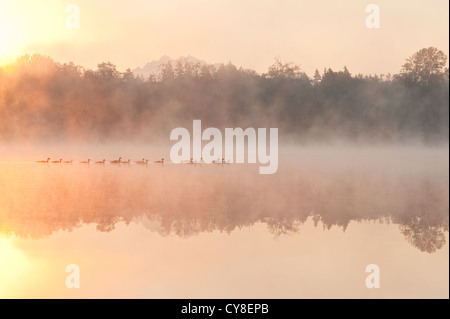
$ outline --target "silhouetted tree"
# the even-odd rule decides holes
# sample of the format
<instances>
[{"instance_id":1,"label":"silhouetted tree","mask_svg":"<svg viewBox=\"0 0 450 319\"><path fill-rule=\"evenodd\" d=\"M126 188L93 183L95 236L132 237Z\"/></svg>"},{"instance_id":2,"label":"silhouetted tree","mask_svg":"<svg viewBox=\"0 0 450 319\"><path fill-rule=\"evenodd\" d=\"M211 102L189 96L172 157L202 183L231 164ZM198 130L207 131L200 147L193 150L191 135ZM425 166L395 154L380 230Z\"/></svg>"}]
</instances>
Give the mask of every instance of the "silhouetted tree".
<instances>
[{"instance_id":1,"label":"silhouetted tree","mask_svg":"<svg viewBox=\"0 0 450 319\"><path fill-rule=\"evenodd\" d=\"M122 78L125 82L129 82L134 80L136 78L134 74L131 70L130 68L127 68L125 72L122 74Z\"/></svg>"},{"instance_id":2,"label":"silhouetted tree","mask_svg":"<svg viewBox=\"0 0 450 319\"><path fill-rule=\"evenodd\" d=\"M170 60L167 64L163 65L161 69L160 76L162 82L166 82L174 80L175 76L175 74L171 63Z\"/></svg>"},{"instance_id":3,"label":"silhouetted tree","mask_svg":"<svg viewBox=\"0 0 450 319\"><path fill-rule=\"evenodd\" d=\"M314 74L313 77L313 83L316 85L320 83L322 77L321 76L318 70L319 69L316 69Z\"/></svg>"},{"instance_id":4,"label":"silhouetted tree","mask_svg":"<svg viewBox=\"0 0 450 319\"><path fill-rule=\"evenodd\" d=\"M295 64L294 62L283 63L277 58L276 57L275 62L272 66L270 66L268 71L265 75L266 77L274 79L288 79L299 78L299 77L304 75L304 74L301 70L300 66Z\"/></svg>"},{"instance_id":5,"label":"silhouetted tree","mask_svg":"<svg viewBox=\"0 0 450 319\"><path fill-rule=\"evenodd\" d=\"M178 60L174 70L170 62L162 66L160 72L145 79L135 76L129 68L121 74L111 62L100 63L97 70L86 70L72 63L60 64L48 57L37 55L19 57L14 63L0 68L0 140L33 139L127 140L136 138L150 140L168 137L167 129L175 125L189 127L193 118L200 118L208 125L219 127L278 127L285 139L291 138L297 141L325 141L342 138L353 141L395 141L420 140L430 144L448 142L449 100L448 71L445 67L446 56L436 48L428 48L420 51L409 58L401 73L390 78L374 75L352 75L346 67L338 72L327 68L321 75L317 69L312 80L294 63L284 63L277 59L267 73L259 74L252 70L238 68L231 63L218 66Z\"/></svg>"},{"instance_id":6,"label":"silhouetted tree","mask_svg":"<svg viewBox=\"0 0 450 319\"><path fill-rule=\"evenodd\" d=\"M400 79L410 85L425 85L431 82L441 82L448 78L448 68L446 68L447 58L444 52L434 47L428 47L420 50L407 59L405 64L403 65L399 75Z\"/></svg>"},{"instance_id":7,"label":"silhouetted tree","mask_svg":"<svg viewBox=\"0 0 450 319\"><path fill-rule=\"evenodd\" d=\"M109 62L106 62L98 64L98 68L97 72L96 72L99 77L105 79L111 79L118 78L120 75L119 71L117 71L116 67L113 63Z\"/></svg>"}]
</instances>

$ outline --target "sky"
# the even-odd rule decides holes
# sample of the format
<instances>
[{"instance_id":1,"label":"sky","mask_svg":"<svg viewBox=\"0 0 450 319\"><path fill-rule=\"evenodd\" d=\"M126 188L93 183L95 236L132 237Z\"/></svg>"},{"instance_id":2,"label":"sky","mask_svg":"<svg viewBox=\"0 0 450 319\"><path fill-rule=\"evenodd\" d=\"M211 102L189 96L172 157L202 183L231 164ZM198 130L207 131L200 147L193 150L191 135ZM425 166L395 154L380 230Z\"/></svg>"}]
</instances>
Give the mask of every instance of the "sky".
<instances>
[{"instance_id":1,"label":"sky","mask_svg":"<svg viewBox=\"0 0 450 319\"><path fill-rule=\"evenodd\" d=\"M298 63L307 74L312 75L315 69L331 68L337 70L347 66L351 73L380 74L397 73L407 57L424 47L435 46L449 55L449 0L399 0L395 1L383 0L324 0L318 1L284 0L137 0L119 1L97 0L0 0L0 64L10 62L20 55L38 53L47 55L60 62L73 62L88 68L95 68L99 62L111 61L122 71L129 67L133 69L166 55L174 58L191 55L210 63L231 62L236 65L264 72L277 59ZM380 28L366 28L366 6L372 3L377 4L380 10ZM80 28L68 28L66 22L73 12L65 12L70 3L79 7Z\"/></svg>"}]
</instances>

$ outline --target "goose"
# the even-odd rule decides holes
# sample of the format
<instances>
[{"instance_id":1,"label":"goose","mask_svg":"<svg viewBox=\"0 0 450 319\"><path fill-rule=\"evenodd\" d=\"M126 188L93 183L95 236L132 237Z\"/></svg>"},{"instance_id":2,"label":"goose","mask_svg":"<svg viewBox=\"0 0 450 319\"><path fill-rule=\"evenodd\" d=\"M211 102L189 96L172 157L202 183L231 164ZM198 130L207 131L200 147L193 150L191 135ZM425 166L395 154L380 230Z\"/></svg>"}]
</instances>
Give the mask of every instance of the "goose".
<instances>
[{"instance_id":1,"label":"goose","mask_svg":"<svg viewBox=\"0 0 450 319\"><path fill-rule=\"evenodd\" d=\"M147 159L142 159L142 161L136 161L136 164L143 166L148 166L149 159L148 161L148 159L146 160Z\"/></svg>"},{"instance_id":2,"label":"goose","mask_svg":"<svg viewBox=\"0 0 450 319\"><path fill-rule=\"evenodd\" d=\"M215 161L214 159L213 164L217 164L218 165L224 166L226 163L224 158L216 160Z\"/></svg>"},{"instance_id":3,"label":"goose","mask_svg":"<svg viewBox=\"0 0 450 319\"><path fill-rule=\"evenodd\" d=\"M118 157L120 158L117 160L110 161L111 164L120 164L122 159L122 157Z\"/></svg>"},{"instance_id":4,"label":"goose","mask_svg":"<svg viewBox=\"0 0 450 319\"><path fill-rule=\"evenodd\" d=\"M73 162L73 160L69 160L71 161L65 161L62 163L68 164L72 164Z\"/></svg>"},{"instance_id":5,"label":"goose","mask_svg":"<svg viewBox=\"0 0 450 319\"><path fill-rule=\"evenodd\" d=\"M131 162L131 161L129 158L128 161L123 161L119 163L122 164L128 164L128 166Z\"/></svg>"},{"instance_id":6,"label":"goose","mask_svg":"<svg viewBox=\"0 0 450 319\"><path fill-rule=\"evenodd\" d=\"M90 164L90 161L92 160L88 159L89 160L80 162L80 164Z\"/></svg>"},{"instance_id":7,"label":"goose","mask_svg":"<svg viewBox=\"0 0 450 319\"><path fill-rule=\"evenodd\" d=\"M102 161L98 161L94 163L96 164L105 164L106 160L104 159Z\"/></svg>"},{"instance_id":8,"label":"goose","mask_svg":"<svg viewBox=\"0 0 450 319\"><path fill-rule=\"evenodd\" d=\"M37 161L37 163L47 163L48 164L50 160L50 158L47 158L47 160Z\"/></svg>"},{"instance_id":9,"label":"goose","mask_svg":"<svg viewBox=\"0 0 450 319\"><path fill-rule=\"evenodd\" d=\"M58 160L60 161L53 161L50 163L57 164L61 164L62 163L62 159Z\"/></svg>"},{"instance_id":10,"label":"goose","mask_svg":"<svg viewBox=\"0 0 450 319\"><path fill-rule=\"evenodd\" d=\"M146 164L146 160L144 158L140 161L135 161L136 164L141 165L145 165Z\"/></svg>"},{"instance_id":11,"label":"goose","mask_svg":"<svg viewBox=\"0 0 450 319\"><path fill-rule=\"evenodd\" d=\"M162 160L156 161L153 163L160 164L164 164L164 158L160 159Z\"/></svg>"}]
</instances>

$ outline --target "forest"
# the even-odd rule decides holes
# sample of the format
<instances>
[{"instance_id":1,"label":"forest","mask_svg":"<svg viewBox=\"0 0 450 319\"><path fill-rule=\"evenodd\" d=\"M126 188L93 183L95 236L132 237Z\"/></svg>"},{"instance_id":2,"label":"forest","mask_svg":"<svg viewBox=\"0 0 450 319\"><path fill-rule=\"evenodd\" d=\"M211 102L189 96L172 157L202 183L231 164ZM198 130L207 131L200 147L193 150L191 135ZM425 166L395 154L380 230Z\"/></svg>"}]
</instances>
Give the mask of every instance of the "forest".
<instances>
[{"instance_id":1,"label":"forest","mask_svg":"<svg viewBox=\"0 0 450 319\"><path fill-rule=\"evenodd\" d=\"M0 67L0 142L39 141L74 141L89 142L140 141L145 142L168 141L170 132L174 127L190 127L194 119L202 120L203 125L222 129L226 127L279 127L280 142L287 141L299 143L346 141L368 143L402 143L409 142L431 144L449 143L449 74L446 55L435 47L423 48L410 56L394 75L373 75L353 74L345 67L338 71L326 68L310 77L295 63L277 60L265 73L260 74L252 70L237 67L232 64L208 65L192 64L180 61L175 65L168 63L162 66L159 73L145 78L134 75L130 69L120 73L112 62L99 63L97 70L86 69L73 63L57 63L49 57L35 54L20 57L13 63Z\"/></svg>"}]
</instances>

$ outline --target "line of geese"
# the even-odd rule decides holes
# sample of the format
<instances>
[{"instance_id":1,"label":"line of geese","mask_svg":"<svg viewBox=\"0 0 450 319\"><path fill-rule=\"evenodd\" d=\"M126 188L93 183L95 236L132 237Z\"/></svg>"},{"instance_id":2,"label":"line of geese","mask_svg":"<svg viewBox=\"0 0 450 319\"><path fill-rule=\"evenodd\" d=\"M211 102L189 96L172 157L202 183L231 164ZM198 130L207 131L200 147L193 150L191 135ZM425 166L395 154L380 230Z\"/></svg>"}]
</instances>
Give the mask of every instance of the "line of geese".
<instances>
[{"instance_id":1,"label":"line of geese","mask_svg":"<svg viewBox=\"0 0 450 319\"><path fill-rule=\"evenodd\" d=\"M51 158L47 158L47 160L36 161L36 163L45 164L50 164L48 163L57 164L71 164L75 161L72 160L68 161L63 161L63 159L56 161L51 161L50 162ZM129 165L131 164L131 160L126 161L122 161L122 156L117 160L112 160L108 162L111 164L118 165L122 164ZM90 158L86 161L82 161L78 163L83 164L92 164L90 163L101 165L105 165L107 161L104 158L102 161L98 161L92 162ZM139 161L135 161L135 164L143 166L148 166L149 160L144 158ZM215 160L211 164L219 164L223 165L225 164L229 165L229 162L226 162L224 158ZM183 163L188 164L194 165L204 163L203 159L202 157L200 162L197 162L192 159ZM164 164L164 157L160 160L155 161L151 163L158 164Z\"/></svg>"},{"instance_id":2,"label":"line of geese","mask_svg":"<svg viewBox=\"0 0 450 319\"><path fill-rule=\"evenodd\" d=\"M48 163L57 164L71 164L75 161L72 160L68 161L63 161L63 159L61 159L57 161L51 161L50 162L51 158L47 158L47 160L44 160L38 161L35 163L46 164L50 164ZM131 164L131 160L126 161L122 161L122 157L118 157L120 158L116 160L109 161L109 163L117 165L124 164L129 165ZM86 160L88 161L82 161L78 163L83 164L92 164L90 163L105 165L107 161L104 159L101 161L94 161L96 162L91 161L91 159ZM144 158L140 161L136 161L134 162L138 165L144 165L144 166L148 165L149 161L150 160ZM152 163L159 164L164 164L164 158L160 159L162 160L155 161Z\"/></svg>"}]
</instances>

